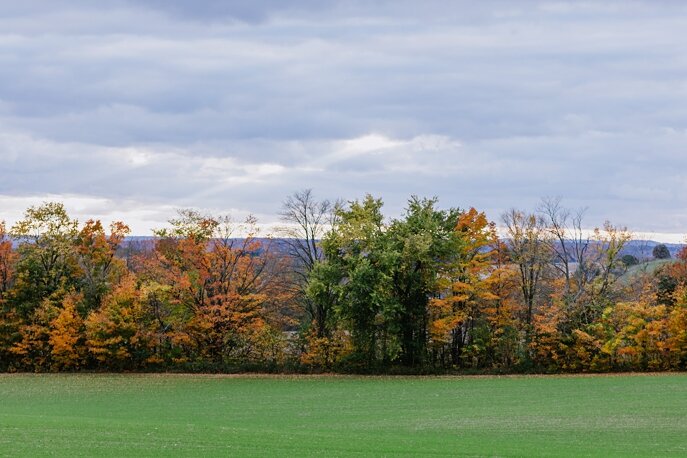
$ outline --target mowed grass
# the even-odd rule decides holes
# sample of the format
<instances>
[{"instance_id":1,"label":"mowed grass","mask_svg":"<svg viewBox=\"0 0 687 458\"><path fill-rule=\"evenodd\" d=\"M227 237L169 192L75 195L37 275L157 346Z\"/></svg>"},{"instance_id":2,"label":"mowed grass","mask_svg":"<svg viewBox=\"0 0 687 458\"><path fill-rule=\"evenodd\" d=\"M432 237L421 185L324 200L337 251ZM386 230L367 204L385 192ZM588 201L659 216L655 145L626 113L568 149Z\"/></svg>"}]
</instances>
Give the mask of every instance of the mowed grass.
<instances>
[{"instance_id":1,"label":"mowed grass","mask_svg":"<svg viewBox=\"0 0 687 458\"><path fill-rule=\"evenodd\" d=\"M573 456L687 456L687 374L658 375L537 377L316 377L235 377L179 375L0 375L0 455L14 456L362 456L432 455L505 456L566 455Z\"/></svg>"}]
</instances>

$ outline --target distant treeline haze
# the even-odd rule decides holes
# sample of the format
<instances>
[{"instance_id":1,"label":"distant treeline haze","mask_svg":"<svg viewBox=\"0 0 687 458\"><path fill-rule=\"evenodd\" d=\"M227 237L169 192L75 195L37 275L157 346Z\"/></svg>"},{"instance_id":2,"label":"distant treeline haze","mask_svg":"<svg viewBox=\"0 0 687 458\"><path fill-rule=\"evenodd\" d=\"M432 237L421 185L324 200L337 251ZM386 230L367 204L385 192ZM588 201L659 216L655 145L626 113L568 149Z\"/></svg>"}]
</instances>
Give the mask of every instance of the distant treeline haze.
<instances>
[{"instance_id":1,"label":"distant treeline haze","mask_svg":"<svg viewBox=\"0 0 687 458\"><path fill-rule=\"evenodd\" d=\"M48 203L27 209L24 218L9 229L0 223L0 371L149 370L215 371L258 370L379 372L388 371L546 371L687 370L687 252L683 250L674 260L664 246L654 248L654 260L638 259L624 251L632 236L627 230L608 223L591 234L583 229L583 212L569 211L556 199L545 199L532 213L513 209L502 215L503 239L497 235L496 224L475 208L439 210L436 199L411 198L402 217L389 220L382 215L382 201L369 196L349 203L318 201L308 189L289 196L281 207L284 225L274 239L260 235L253 217L237 224L229 218L184 209L148 242L127 241L128 227L119 221L108 228L93 220L80 224L69 216L61 203Z\"/></svg>"}]
</instances>

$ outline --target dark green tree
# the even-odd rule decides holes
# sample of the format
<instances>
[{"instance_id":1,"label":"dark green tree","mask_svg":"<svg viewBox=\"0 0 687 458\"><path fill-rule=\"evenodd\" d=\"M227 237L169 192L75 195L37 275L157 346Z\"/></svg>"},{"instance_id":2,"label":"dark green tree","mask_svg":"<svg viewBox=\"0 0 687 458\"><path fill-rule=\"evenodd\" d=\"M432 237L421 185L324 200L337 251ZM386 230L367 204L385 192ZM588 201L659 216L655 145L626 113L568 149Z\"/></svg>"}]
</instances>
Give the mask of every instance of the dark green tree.
<instances>
[{"instance_id":1,"label":"dark green tree","mask_svg":"<svg viewBox=\"0 0 687 458\"><path fill-rule=\"evenodd\" d=\"M392 295L397 305L397 314L395 318L399 332L398 338L401 349L400 359L403 364L409 366L424 365L427 356L429 301L436 293L438 275L441 268L457 250L458 237L455 228L460 211L456 209L444 211L436 209L437 199L423 199L413 196L410 200L402 218L392 222L388 231L388 248L396 260L392 273Z\"/></svg>"},{"instance_id":2,"label":"dark green tree","mask_svg":"<svg viewBox=\"0 0 687 458\"><path fill-rule=\"evenodd\" d=\"M669 250L665 244L659 244L654 247L654 248L652 252L654 258L657 259L670 259L671 255Z\"/></svg>"},{"instance_id":3,"label":"dark green tree","mask_svg":"<svg viewBox=\"0 0 687 458\"><path fill-rule=\"evenodd\" d=\"M17 275L13 301L19 313L26 316L36 308L45 299L55 295L55 300L61 300L61 295L78 285L80 270L75 256L74 247L78 232L78 222L70 218L62 203L49 202L27 209L23 219L16 223L11 232L14 237L20 240L18 251L20 259L17 265Z\"/></svg>"},{"instance_id":4,"label":"dark green tree","mask_svg":"<svg viewBox=\"0 0 687 458\"><path fill-rule=\"evenodd\" d=\"M630 267L639 264L639 260L634 256L630 254L626 254L621 258L621 262L627 267Z\"/></svg>"},{"instance_id":5,"label":"dark green tree","mask_svg":"<svg viewBox=\"0 0 687 458\"><path fill-rule=\"evenodd\" d=\"M330 231L324 238L322 244L326 260L325 266L315 269L316 274L322 277L326 268L327 287L310 288L311 298L322 305L323 299L328 306L334 303L330 293L322 294L322 290L336 292L336 315L350 329L355 358L367 367L383 362L388 362L397 354L397 345L390 337L396 334L393 329L395 310L391 289L392 270L397 258L387 250L386 227L381 210L383 202L368 195L361 201L351 201L347 207L337 209L335 223Z\"/></svg>"}]
</instances>

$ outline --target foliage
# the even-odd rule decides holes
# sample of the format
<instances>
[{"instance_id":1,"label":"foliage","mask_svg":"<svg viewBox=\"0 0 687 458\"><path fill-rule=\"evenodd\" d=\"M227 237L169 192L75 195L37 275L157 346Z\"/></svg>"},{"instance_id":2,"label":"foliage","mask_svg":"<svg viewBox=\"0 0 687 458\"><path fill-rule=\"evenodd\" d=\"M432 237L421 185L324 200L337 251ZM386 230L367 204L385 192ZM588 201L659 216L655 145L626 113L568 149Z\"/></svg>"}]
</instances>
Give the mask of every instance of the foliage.
<instances>
[{"instance_id":1,"label":"foliage","mask_svg":"<svg viewBox=\"0 0 687 458\"><path fill-rule=\"evenodd\" d=\"M652 253L653 257L656 259L670 259L671 255L669 250L665 244L658 244L653 248Z\"/></svg>"},{"instance_id":2,"label":"foliage","mask_svg":"<svg viewBox=\"0 0 687 458\"><path fill-rule=\"evenodd\" d=\"M144 309L140 290L137 288L135 279L129 276L123 279L121 283L109 294L104 298L103 303L98 309L89 314L85 322L85 333L88 352L100 366L110 369L120 370L126 367L139 368L146 359L151 343L145 328Z\"/></svg>"},{"instance_id":3,"label":"foliage","mask_svg":"<svg viewBox=\"0 0 687 458\"><path fill-rule=\"evenodd\" d=\"M332 229L323 239L323 250L329 266L326 281L334 281L338 284L329 283L325 288L337 291L336 312L344 327L350 330L354 356L354 360L368 367L395 357L398 351L398 342L394 339L395 329L390 329L393 324L392 317L396 310L389 286L392 280L391 268L395 260L395 253L386 249L387 238L386 229L381 211L382 201L369 195L362 201L351 201L346 209L342 207L336 210L336 221ZM328 300L325 294L312 295L312 299L322 298ZM319 292L313 288L310 293ZM318 269L317 274L325 273Z\"/></svg>"},{"instance_id":4,"label":"foliage","mask_svg":"<svg viewBox=\"0 0 687 458\"><path fill-rule=\"evenodd\" d=\"M51 320L50 327L49 342L51 349L52 369L59 370L76 370L80 368L84 365L86 358L85 332L84 322L77 310L77 305L82 299L80 296L71 294L65 297L55 317Z\"/></svg>"},{"instance_id":5,"label":"foliage","mask_svg":"<svg viewBox=\"0 0 687 458\"><path fill-rule=\"evenodd\" d=\"M488 222L485 214L472 209L459 215L452 231L448 253L447 262L440 266L440 274L436 282L438 295L430 301L430 313L432 318L430 324L431 341L438 358L445 364L447 358L453 366L462 365L465 360L485 358L484 351L489 344L484 338L479 338L480 330L488 334L490 326L489 318L498 321L500 311L499 296L494 292L497 282L503 278L493 274L498 267L493 258L498 254L498 245L495 225Z\"/></svg>"},{"instance_id":6,"label":"foliage","mask_svg":"<svg viewBox=\"0 0 687 458\"><path fill-rule=\"evenodd\" d=\"M411 197L402 216L389 220L383 215L383 201L370 195L346 204L314 201L309 190L292 195L284 204L284 214L296 239L283 242L262 235L254 217L236 223L228 215L210 215L186 208L159 231L149 249L132 251L126 238L130 228L117 221L107 231L100 221L88 220L83 226L70 217L61 203L47 203L30 208L10 232L0 223L0 371L155 370L225 371L243 369L365 372L528 371L571 372L687 370L687 249L655 269L627 268L634 261L621 254L632 235L624 228L607 223L591 232L583 230L583 212L566 210L557 199L545 199L534 213L514 209L503 215L504 237L500 239L496 225L477 209L439 208L439 200Z\"/></svg>"},{"instance_id":7,"label":"foliage","mask_svg":"<svg viewBox=\"0 0 687 458\"><path fill-rule=\"evenodd\" d=\"M13 292L14 306L18 313L27 317L47 299L51 296L76 286L80 272L73 248L78 232L78 222L69 217L63 205L59 203L45 203L45 204L27 209L23 219L16 223L11 232L12 236L20 240L19 255L16 270L16 281Z\"/></svg>"},{"instance_id":8,"label":"foliage","mask_svg":"<svg viewBox=\"0 0 687 458\"><path fill-rule=\"evenodd\" d=\"M621 261L626 267L629 267L634 266L639 264L639 261L636 256L629 254L625 254L627 255L622 256Z\"/></svg>"}]
</instances>

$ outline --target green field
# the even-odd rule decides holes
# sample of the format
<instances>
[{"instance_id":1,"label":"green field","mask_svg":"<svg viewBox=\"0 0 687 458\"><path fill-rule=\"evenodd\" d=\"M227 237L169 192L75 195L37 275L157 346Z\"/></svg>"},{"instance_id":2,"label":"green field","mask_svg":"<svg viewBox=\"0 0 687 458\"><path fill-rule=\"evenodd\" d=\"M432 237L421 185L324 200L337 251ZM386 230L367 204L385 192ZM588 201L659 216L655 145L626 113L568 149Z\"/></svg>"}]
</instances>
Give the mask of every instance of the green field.
<instances>
[{"instance_id":1,"label":"green field","mask_svg":"<svg viewBox=\"0 0 687 458\"><path fill-rule=\"evenodd\" d=\"M209 456L256 456L465 455L469 456L596 455L628 456L687 455L687 374L618 376L427 378L417 377L236 377L177 375L0 375L0 455L5 456L152 456L156 455Z\"/></svg>"}]
</instances>

